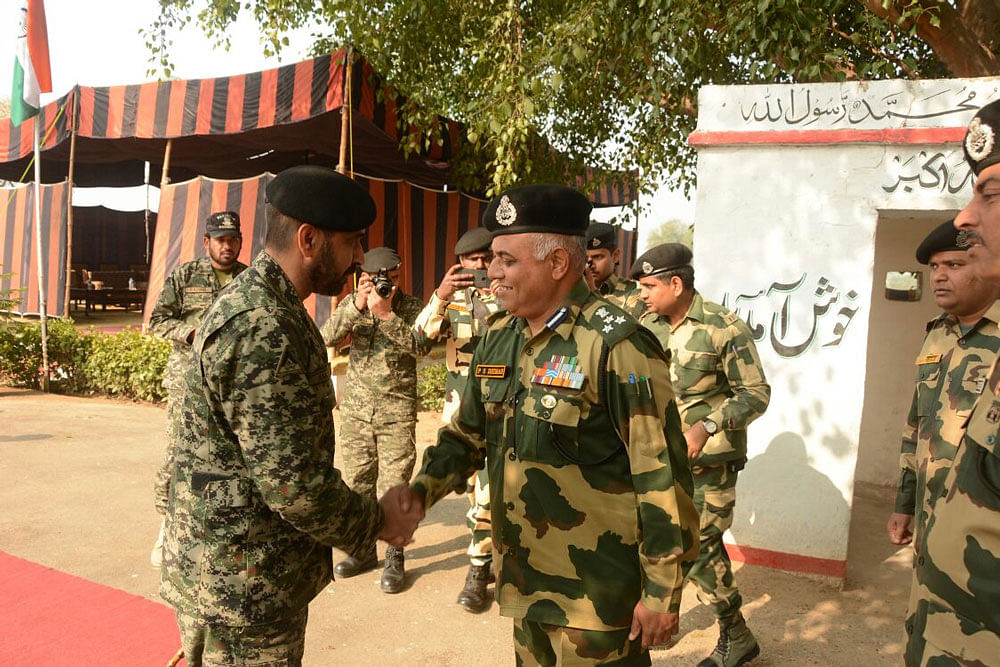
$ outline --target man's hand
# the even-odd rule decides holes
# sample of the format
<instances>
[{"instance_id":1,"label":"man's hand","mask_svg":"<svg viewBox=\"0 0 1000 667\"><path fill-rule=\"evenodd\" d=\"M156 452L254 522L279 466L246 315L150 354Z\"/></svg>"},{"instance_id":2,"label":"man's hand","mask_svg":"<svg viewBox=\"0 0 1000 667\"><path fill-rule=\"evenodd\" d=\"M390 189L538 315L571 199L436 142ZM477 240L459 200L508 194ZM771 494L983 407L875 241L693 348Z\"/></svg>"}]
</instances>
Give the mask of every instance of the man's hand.
<instances>
[{"instance_id":1,"label":"man's hand","mask_svg":"<svg viewBox=\"0 0 1000 667\"><path fill-rule=\"evenodd\" d=\"M908 514L896 513L892 513L887 524L887 529L890 542L897 545L903 545L910 544L913 538L912 527L913 516Z\"/></svg>"},{"instance_id":2,"label":"man's hand","mask_svg":"<svg viewBox=\"0 0 1000 667\"><path fill-rule=\"evenodd\" d=\"M402 547L411 542L413 534L425 514L422 501L412 491L406 483L390 488L379 501L382 506L385 517L385 523L378 537L394 547Z\"/></svg>"},{"instance_id":3,"label":"man's hand","mask_svg":"<svg viewBox=\"0 0 1000 667\"><path fill-rule=\"evenodd\" d=\"M444 301L450 301L456 291L457 291L473 286L473 275L459 272L463 270L461 264L454 264L446 273L436 291L438 298Z\"/></svg>"},{"instance_id":4,"label":"man's hand","mask_svg":"<svg viewBox=\"0 0 1000 667\"><path fill-rule=\"evenodd\" d=\"M392 313L392 301L399 287L394 286L388 296L383 298L373 289L369 291L367 305L373 316L382 321L388 320Z\"/></svg>"},{"instance_id":5,"label":"man's hand","mask_svg":"<svg viewBox=\"0 0 1000 667\"><path fill-rule=\"evenodd\" d=\"M703 421L699 421L683 433L686 442L688 455L689 459L697 458L700 454L710 436L705 427Z\"/></svg>"},{"instance_id":6,"label":"man's hand","mask_svg":"<svg viewBox=\"0 0 1000 667\"><path fill-rule=\"evenodd\" d=\"M641 644L643 651L649 647L667 643L673 635L678 632L679 622L679 613L658 613L650 610L640 601L635 605L629 638L631 642L641 634L642 638Z\"/></svg>"},{"instance_id":7,"label":"man's hand","mask_svg":"<svg viewBox=\"0 0 1000 667\"><path fill-rule=\"evenodd\" d=\"M369 295L373 290L373 281L370 274L362 273L359 279L355 295L354 303L358 311L363 312L368 307Z\"/></svg>"}]
</instances>

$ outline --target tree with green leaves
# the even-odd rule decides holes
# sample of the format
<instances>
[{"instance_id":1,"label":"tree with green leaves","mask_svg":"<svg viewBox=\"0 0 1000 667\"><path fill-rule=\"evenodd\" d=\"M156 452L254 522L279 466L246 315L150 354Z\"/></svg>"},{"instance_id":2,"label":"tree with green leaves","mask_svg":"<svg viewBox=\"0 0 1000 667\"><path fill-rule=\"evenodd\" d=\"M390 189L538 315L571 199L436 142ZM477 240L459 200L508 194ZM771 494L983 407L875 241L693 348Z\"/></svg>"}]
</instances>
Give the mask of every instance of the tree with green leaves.
<instances>
[{"instance_id":1,"label":"tree with green leaves","mask_svg":"<svg viewBox=\"0 0 1000 667\"><path fill-rule=\"evenodd\" d=\"M704 84L777 83L989 75L1000 73L997 37L1000 6L995 0L738 0L729 3L701 0L313 0L161 0L161 15L144 33L154 69L169 76L171 35L192 21L225 47L227 30L241 12L250 12L261 27L265 52L276 53L287 46L288 31L312 25L315 29L314 53L326 52L350 42L396 90L406 93L405 119L435 138L438 113L460 120L467 126L469 147L455 173L481 178L480 186L491 194L515 182L539 181L585 164L622 172L645 190L660 182L687 188L694 180L694 153L685 140L695 126L697 89Z\"/></svg>"}]
</instances>

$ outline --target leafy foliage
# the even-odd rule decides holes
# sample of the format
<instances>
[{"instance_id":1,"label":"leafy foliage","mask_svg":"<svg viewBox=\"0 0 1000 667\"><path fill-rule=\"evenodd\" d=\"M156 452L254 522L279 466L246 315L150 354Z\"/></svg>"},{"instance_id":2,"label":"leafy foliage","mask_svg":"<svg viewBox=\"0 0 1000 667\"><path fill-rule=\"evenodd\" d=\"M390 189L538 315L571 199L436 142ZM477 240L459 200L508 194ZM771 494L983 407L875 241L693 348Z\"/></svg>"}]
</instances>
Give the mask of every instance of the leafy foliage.
<instances>
[{"instance_id":1,"label":"leafy foliage","mask_svg":"<svg viewBox=\"0 0 1000 667\"><path fill-rule=\"evenodd\" d=\"M428 411L439 412L443 409L447 374L446 364L438 363L424 366L418 369L417 386L417 392L419 404L419 409Z\"/></svg>"}]
</instances>

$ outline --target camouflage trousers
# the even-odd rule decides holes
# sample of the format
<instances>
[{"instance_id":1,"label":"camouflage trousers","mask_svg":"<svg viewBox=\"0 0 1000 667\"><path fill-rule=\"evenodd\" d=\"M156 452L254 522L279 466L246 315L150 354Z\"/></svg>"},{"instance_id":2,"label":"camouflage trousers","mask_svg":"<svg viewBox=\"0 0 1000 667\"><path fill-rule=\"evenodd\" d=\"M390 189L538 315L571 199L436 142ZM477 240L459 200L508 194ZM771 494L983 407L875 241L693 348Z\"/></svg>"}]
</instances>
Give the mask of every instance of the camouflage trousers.
<instances>
[{"instance_id":1,"label":"camouflage trousers","mask_svg":"<svg viewBox=\"0 0 1000 667\"><path fill-rule=\"evenodd\" d=\"M606 631L594 631L551 625L515 618L513 631L516 666L521 667L535 666L558 667L577 665L603 665L625 667L643 667L651 664L649 652L641 649L641 636L632 642L628 640L629 629Z\"/></svg>"},{"instance_id":2,"label":"camouflage trousers","mask_svg":"<svg viewBox=\"0 0 1000 667\"><path fill-rule=\"evenodd\" d=\"M361 495L379 499L388 489L401 483L408 483L414 468L416 456L415 443L415 420L410 420L381 424L355 419L342 411L342 422L336 443L342 454L344 465L344 479L350 488Z\"/></svg>"},{"instance_id":3,"label":"camouflage trousers","mask_svg":"<svg viewBox=\"0 0 1000 667\"><path fill-rule=\"evenodd\" d=\"M948 611L935 611L945 607L925 598L912 602L913 611L905 621L906 643L904 658L904 667L979 667L987 665L1000 665L1000 637L983 628L974 628L975 624L964 625L957 615ZM955 649L960 646L962 655L956 655L939 644Z\"/></svg>"},{"instance_id":4,"label":"camouflage trousers","mask_svg":"<svg viewBox=\"0 0 1000 667\"><path fill-rule=\"evenodd\" d=\"M266 625L237 627L205 625L199 618L177 612L176 616L186 661L188 667L240 666L301 667L304 651L304 644L308 613L308 606L290 618Z\"/></svg>"},{"instance_id":5,"label":"camouflage trousers","mask_svg":"<svg viewBox=\"0 0 1000 667\"><path fill-rule=\"evenodd\" d=\"M692 466L694 488L693 502L700 518L700 548L698 556L686 577L697 586L699 600L704 604L709 604L721 624L735 621L743 601L735 584L730 559L723 543L723 535L732 524L736 495L737 471L731 469L731 465L724 464L710 467Z\"/></svg>"},{"instance_id":6,"label":"camouflage trousers","mask_svg":"<svg viewBox=\"0 0 1000 667\"><path fill-rule=\"evenodd\" d=\"M174 456L173 444L176 427L181 414L180 408L182 402L180 392L172 389L168 393L166 406L167 422L166 445L162 462L157 471L154 483L154 505L157 512L162 515L166 514L169 501L170 485L173 472Z\"/></svg>"},{"instance_id":7,"label":"camouflage trousers","mask_svg":"<svg viewBox=\"0 0 1000 667\"><path fill-rule=\"evenodd\" d=\"M473 490L469 495L471 507L466 516L467 524L472 536L467 552L470 558L471 564L476 566L489 565L492 561L492 531L490 505L488 470L484 469L478 471L470 480Z\"/></svg>"}]
</instances>

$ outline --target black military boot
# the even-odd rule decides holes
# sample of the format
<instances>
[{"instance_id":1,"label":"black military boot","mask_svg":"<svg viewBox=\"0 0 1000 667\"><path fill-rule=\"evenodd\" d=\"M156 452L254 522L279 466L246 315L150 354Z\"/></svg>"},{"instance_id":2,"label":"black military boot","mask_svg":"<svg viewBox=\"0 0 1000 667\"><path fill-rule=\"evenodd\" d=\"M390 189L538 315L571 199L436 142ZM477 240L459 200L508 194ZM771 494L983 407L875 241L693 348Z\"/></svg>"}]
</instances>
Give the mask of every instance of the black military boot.
<instances>
[{"instance_id":1,"label":"black military boot","mask_svg":"<svg viewBox=\"0 0 1000 667\"><path fill-rule=\"evenodd\" d=\"M700 662L697 667L736 667L750 663L754 659L760 655L759 645L747 626L741 614L737 614L736 619L728 621L720 619L720 635L717 645L710 656Z\"/></svg>"},{"instance_id":2,"label":"black military boot","mask_svg":"<svg viewBox=\"0 0 1000 667\"><path fill-rule=\"evenodd\" d=\"M388 546L386 550L384 569L380 583L381 590L386 593L397 593L403 590L405 581L404 558L404 554L403 549L391 546Z\"/></svg>"},{"instance_id":3,"label":"black military boot","mask_svg":"<svg viewBox=\"0 0 1000 667\"><path fill-rule=\"evenodd\" d=\"M336 576L343 578L349 578L375 569L378 564L377 553L373 544L369 552L364 552L360 557L349 556L345 559L336 565L334 571Z\"/></svg>"},{"instance_id":4,"label":"black military boot","mask_svg":"<svg viewBox=\"0 0 1000 667\"><path fill-rule=\"evenodd\" d=\"M457 599L457 603L471 613L480 613L489 607L492 598L487 591L487 585L495 580L490 564L484 565L470 565L464 586Z\"/></svg>"}]
</instances>

